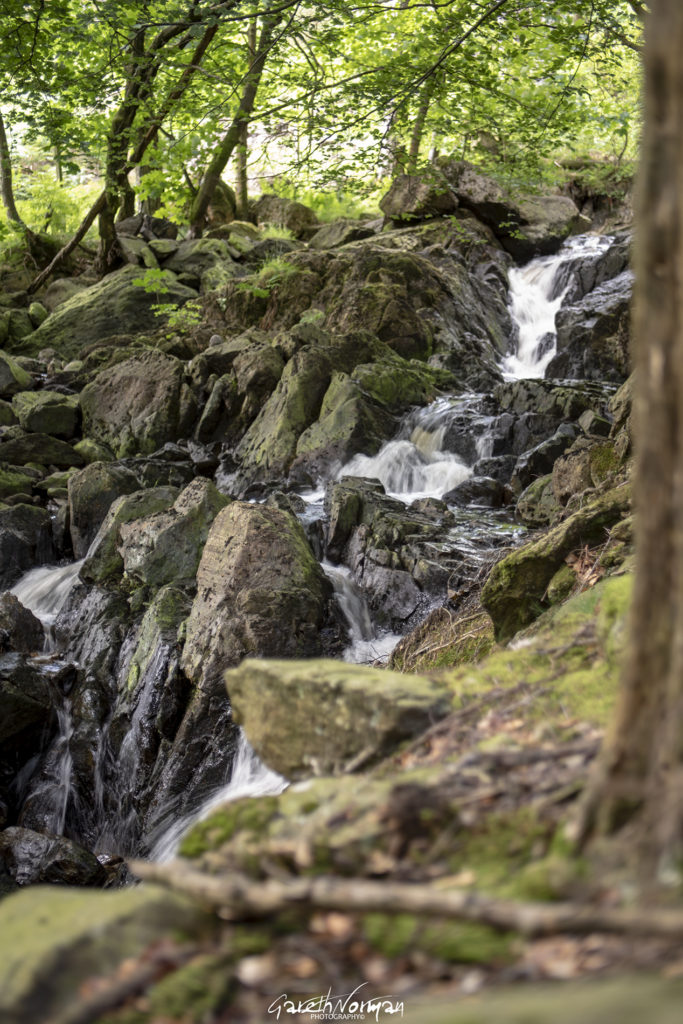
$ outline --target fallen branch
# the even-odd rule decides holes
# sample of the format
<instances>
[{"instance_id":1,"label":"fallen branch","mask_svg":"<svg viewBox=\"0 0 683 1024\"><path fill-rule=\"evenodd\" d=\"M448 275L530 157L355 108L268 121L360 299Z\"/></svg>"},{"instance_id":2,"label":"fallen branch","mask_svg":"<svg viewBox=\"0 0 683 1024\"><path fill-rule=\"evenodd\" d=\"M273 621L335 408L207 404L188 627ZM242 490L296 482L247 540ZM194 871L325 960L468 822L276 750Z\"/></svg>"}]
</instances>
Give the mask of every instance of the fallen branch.
<instances>
[{"instance_id":1,"label":"fallen branch","mask_svg":"<svg viewBox=\"0 0 683 1024\"><path fill-rule=\"evenodd\" d=\"M205 874L178 860L165 865L131 860L130 869L139 879L160 884L195 898L222 912L222 916L234 919L270 916L297 907L305 911L332 910L350 913L380 912L390 914L408 913L480 923L502 931L514 931L528 938L564 933L583 934L598 932L683 939L683 911L648 907L614 908L572 903L523 903L492 898L473 891L445 891L426 884L412 884L326 876L278 881L273 879L254 881L242 875L216 876Z\"/></svg>"}]
</instances>

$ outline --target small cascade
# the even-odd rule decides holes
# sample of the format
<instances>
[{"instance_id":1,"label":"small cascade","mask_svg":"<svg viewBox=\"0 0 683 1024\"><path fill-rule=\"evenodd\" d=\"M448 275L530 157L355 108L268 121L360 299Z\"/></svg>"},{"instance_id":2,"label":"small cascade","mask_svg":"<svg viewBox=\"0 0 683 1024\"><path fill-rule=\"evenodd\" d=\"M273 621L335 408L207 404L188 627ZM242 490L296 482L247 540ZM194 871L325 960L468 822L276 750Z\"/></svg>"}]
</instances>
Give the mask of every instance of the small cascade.
<instances>
[{"instance_id":1,"label":"small cascade","mask_svg":"<svg viewBox=\"0 0 683 1024\"><path fill-rule=\"evenodd\" d=\"M333 586L335 598L347 625L350 642L343 653L343 661L360 664L386 660L400 639L399 635L391 633L380 633L374 627L366 600L361 589L355 581L350 569L342 565L336 566L324 560L322 567Z\"/></svg>"},{"instance_id":2,"label":"small cascade","mask_svg":"<svg viewBox=\"0 0 683 1024\"><path fill-rule=\"evenodd\" d=\"M280 775L267 767L260 760L240 728L238 744L229 779L225 786L216 792L193 814L174 820L171 825L159 828L157 838L152 841L149 859L160 862L168 861L174 856L183 837L194 824L208 816L215 808L227 802L246 797L257 797L280 794L289 785L288 781Z\"/></svg>"},{"instance_id":3,"label":"small cascade","mask_svg":"<svg viewBox=\"0 0 683 1024\"><path fill-rule=\"evenodd\" d=\"M406 417L396 438L384 444L376 456L356 455L339 471L339 477L350 476L379 479L388 494L408 503L427 497L439 498L471 476L472 471L458 455L442 450L444 439L453 418L459 411L458 405L448 398L440 398L425 408L414 410Z\"/></svg>"},{"instance_id":4,"label":"small cascade","mask_svg":"<svg viewBox=\"0 0 683 1024\"><path fill-rule=\"evenodd\" d=\"M557 254L533 259L523 267L510 269L509 275L510 309L512 318L518 329L517 351L503 359L502 368L506 379L543 378L548 365L556 353L556 336L555 317L564 300L570 283L562 281L560 272L568 262L596 253L609 246L611 240L604 236L583 235L569 239Z\"/></svg>"},{"instance_id":5,"label":"small cascade","mask_svg":"<svg viewBox=\"0 0 683 1024\"><path fill-rule=\"evenodd\" d=\"M83 560L65 566L49 567L40 567L29 571L11 588L11 592L16 596L23 606L31 611L42 623L45 629L45 648L47 652L54 649L54 640L52 632L52 626L76 583Z\"/></svg>"},{"instance_id":6,"label":"small cascade","mask_svg":"<svg viewBox=\"0 0 683 1024\"><path fill-rule=\"evenodd\" d=\"M30 787L30 793L24 803L24 815L30 816L30 828L40 826L40 830L62 836L65 832L68 808L74 794L73 783L73 760L70 746L74 731L74 724L70 699L65 696L56 709L58 727L57 734L43 759L38 781Z\"/></svg>"}]
</instances>

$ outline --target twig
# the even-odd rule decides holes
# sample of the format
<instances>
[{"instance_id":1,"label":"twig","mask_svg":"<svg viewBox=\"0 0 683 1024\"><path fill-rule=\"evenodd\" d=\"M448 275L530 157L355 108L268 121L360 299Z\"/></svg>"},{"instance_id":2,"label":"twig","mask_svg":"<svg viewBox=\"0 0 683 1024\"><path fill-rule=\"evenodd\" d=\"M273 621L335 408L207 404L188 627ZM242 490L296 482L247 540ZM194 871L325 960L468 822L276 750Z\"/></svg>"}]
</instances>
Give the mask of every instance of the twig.
<instances>
[{"instance_id":1,"label":"twig","mask_svg":"<svg viewBox=\"0 0 683 1024\"><path fill-rule=\"evenodd\" d=\"M307 912L315 910L336 910L347 912L409 913L481 923L502 931L514 931L526 937L536 937L561 933L584 934L598 932L683 939L683 911L646 907L613 908L574 903L524 903L492 898L475 891L445 891L426 884L415 884L334 877L296 878L286 882L272 880L254 881L238 874L211 877L177 860L166 865L137 861L130 861L130 870L141 879L161 884L202 901L230 917L266 917L297 907Z\"/></svg>"}]
</instances>

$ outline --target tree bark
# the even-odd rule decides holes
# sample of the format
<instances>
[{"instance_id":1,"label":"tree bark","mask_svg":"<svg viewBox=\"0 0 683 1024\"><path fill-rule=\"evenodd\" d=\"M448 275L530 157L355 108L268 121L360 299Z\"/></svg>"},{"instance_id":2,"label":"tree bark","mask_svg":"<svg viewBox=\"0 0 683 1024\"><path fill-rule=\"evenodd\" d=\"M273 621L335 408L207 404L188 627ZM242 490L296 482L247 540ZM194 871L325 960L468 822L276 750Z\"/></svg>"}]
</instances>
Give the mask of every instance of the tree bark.
<instances>
[{"instance_id":1,"label":"tree bark","mask_svg":"<svg viewBox=\"0 0 683 1024\"><path fill-rule=\"evenodd\" d=\"M421 143L435 85L435 79L430 79L424 84L420 93L420 101L414 122L409 145L407 171L411 174L415 173L418 163Z\"/></svg>"},{"instance_id":2,"label":"tree bark","mask_svg":"<svg viewBox=\"0 0 683 1024\"><path fill-rule=\"evenodd\" d=\"M245 77L245 85L237 110L230 126L215 150L212 158L205 172L199 189L193 201L190 217L190 237L201 237L205 224L207 211L217 184L235 148L239 143L244 127L248 125L254 106L258 89L268 55L271 49L275 29L282 16L281 11L271 15L264 14L256 55Z\"/></svg>"},{"instance_id":3,"label":"tree bark","mask_svg":"<svg viewBox=\"0 0 683 1024\"><path fill-rule=\"evenodd\" d=\"M630 849L644 884L655 883L680 855L683 835L683 63L683 7L678 0L652 0L645 32L645 124L640 172L635 256L634 359L636 375L634 492L636 504L636 578L630 618L629 642L617 709L583 805L578 840L582 844L597 836L613 836L625 822L631 822Z\"/></svg>"},{"instance_id":4,"label":"tree bark","mask_svg":"<svg viewBox=\"0 0 683 1024\"><path fill-rule=\"evenodd\" d=\"M0 190L3 204L9 221L25 230L26 227L16 207L13 188L11 156L3 118L0 110Z\"/></svg>"},{"instance_id":5,"label":"tree bark","mask_svg":"<svg viewBox=\"0 0 683 1024\"><path fill-rule=\"evenodd\" d=\"M244 123L239 143L236 150L236 212L238 219L248 221L248 162L249 128L248 123ZM247 38L247 60L250 68L256 58L257 37L257 23L255 17L250 23Z\"/></svg>"}]
</instances>

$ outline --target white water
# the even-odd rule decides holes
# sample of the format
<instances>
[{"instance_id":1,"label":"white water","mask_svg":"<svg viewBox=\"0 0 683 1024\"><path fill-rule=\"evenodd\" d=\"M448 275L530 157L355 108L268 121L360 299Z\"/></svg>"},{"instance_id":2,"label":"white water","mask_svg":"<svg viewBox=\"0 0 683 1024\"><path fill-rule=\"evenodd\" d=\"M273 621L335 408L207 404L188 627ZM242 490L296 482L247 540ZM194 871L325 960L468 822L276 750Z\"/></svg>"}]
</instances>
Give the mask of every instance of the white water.
<instances>
[{"instance_id":1,"label":"white water","mask_svg":"<svg viewBox=\"0 0 683 1024\"><path fill-rule=\"evenodd\" d=\"M347 624L350 642L344 651L342 656L344 661L359 664L365 664L378 661L385 662L401 638L399 634L377 632L373 624L366 600L361 589L355 581L350 569L342 565L336 566L324 561L321 566L333 585L335 598Z\"/></svg>"},{"instance_id":2,"label":"white water","mask_svg":"<svg viewBox=\"0 0 683 1024\"><path fill-rule=\"evenodd\" d=\"M407 503L427 497L439 498L471 476L473 471L457 455L442 450L444 437L455 408L447 398L441 398L422 409L409 413L397 438L384 444L376 456L355 455L339 472L338 477L351 476L379 479L388 494Z\"/></svg>"},{"instance_id":3,"label":"white water","mask_svg":"<svg viewBox=\"0 0 683 1024\"><path fill-rule=\"evenodd\" d=\"M46 646L50 646L47 637L56 618L66 601L78 578L78 573L83 563L82 560L65 566L49 567L41 567L28 571L9 591L14 594L25 608L29 609L42 623L46 630Z\"/></svg>"},{"instance_id":4,"label":"white water","mask_svg":"<svg viewBox=\"0 0 683 1024\"><path fill-rule=\"evenodd\" d=\"M153 845L149 856L150 860L162 862L170 860L176 853L182 837L195 824L206 817L217 807L227 802L246 797L257 797L280 794L288 785L288 781L280 775L265 766L256 755L240 728L237 749L233 763L229 782L209 798L195 813L176 820L160 836Z\"/></svg>"},{"instance_id":5,"label":"white water","mask_svg":"<svg viewBox=\"0 0 683 1024\"><path fill-rule=\"evenodd\" d=\"M517 352L503 359L502 368L507 379L542 378L548 365L556 353L556 336L555 317L562 304L567 288L555 295L554 286L559 268L565 263L580 256L598 252L609 246L611 240L605 237L584 235L569 239L558 253L552 256L537 258L520 268L512 268L509 273L510 313L519 330Z\"/></svg>"}]
</instances>

